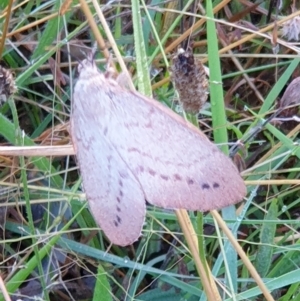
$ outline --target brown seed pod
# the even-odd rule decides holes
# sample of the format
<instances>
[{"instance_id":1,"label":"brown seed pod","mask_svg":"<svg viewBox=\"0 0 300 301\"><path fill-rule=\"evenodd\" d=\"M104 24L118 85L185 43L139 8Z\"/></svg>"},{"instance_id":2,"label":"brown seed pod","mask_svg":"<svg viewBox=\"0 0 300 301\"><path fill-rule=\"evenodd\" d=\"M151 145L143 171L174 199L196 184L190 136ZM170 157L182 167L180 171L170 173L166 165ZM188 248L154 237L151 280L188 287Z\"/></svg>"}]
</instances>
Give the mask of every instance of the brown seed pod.
<instances>
[{"instance_id":1,"label":"brown seed pod","mask_svg":"<svg viewBox=\"0 0 300 301\"><path fill-rule=\"evenodd\" d=\"M11 95L16 92L17 88L16 89L14 78L11 72L7 69L1 66L0 67L0 103L6 102Z\"/></svg>"},{"instance_id":2,"label":"brown seed pod","mask_svg":"<svg viewBox=\"0 0 300 301\"><path fill-rule=\"evenodd\" d=\"M208 93L208 83L204 67L200 61L195 59L193 54L190 49L186 51L180 48L176 54L172 57L172 63L170 68L171 74L171 79L179 95L179 99L182 104L184 111L188 113L197 114L205 103L207 99Z\"/></svg>"}]
</instances>

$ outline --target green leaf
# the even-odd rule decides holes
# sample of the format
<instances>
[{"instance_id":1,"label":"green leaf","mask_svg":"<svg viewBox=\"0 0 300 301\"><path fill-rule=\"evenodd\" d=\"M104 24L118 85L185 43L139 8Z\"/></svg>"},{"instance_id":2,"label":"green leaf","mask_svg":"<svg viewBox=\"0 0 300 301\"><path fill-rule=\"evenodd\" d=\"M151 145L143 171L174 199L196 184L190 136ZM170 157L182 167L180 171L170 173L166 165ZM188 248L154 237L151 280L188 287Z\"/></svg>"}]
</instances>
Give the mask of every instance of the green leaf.
<instances>
[{"instance_id":1,"label":"green leaf","mask_svg":"<svg viewBox=\"0 0 300 301\"><path fill-rule=\"evenodd\" d=\"M112 298L112 294L111 289L107 276L107 274L101 265L98 266L96 285L95 286L93 299L94 301L99 300L104 300L108 301L113 300Z\"/></svg>"},{"instance_id":2,"label":"green leaf","mask_svg":"<svg viewBox=\"0 0 300 301\"><path fill-rule=\"evenodd\" d=\"M148 65L146 51L145 44L142 27L141 14L139 1L132 0L132 13L134 33L135 48L136 56L137 70L138 90L143 94L150 97L152 96L152 91Z\"/></svg>"},{"instance_id":3,"label":"green leaf","mask_svg":"<svg viewBox=\"0 0 300 301\"><path fill-rule=\"evenodd\" d=\"M64 26L64 19L68 19L70 17L71 13L67 13L62 16L57 15L57 17L50 20L48 22L44 31L39 40L39 42L31 58L31 59L35 59L40 56L44 55L44 54L47 50L54 42L56 45L57 38L59 34ZM59 11L59 9L61 5L61 1L57 1L53 9L53 11Z\"/></svg>"},{"instance_id":4,"label":"green leaf","mask_svg":"<svg viewBox=\"0 0 300 301\"><path fill-rule=\"evenodd\" d=\"M259 245L254 266L256 267L257 271L261 277L265 277L269 270L273 253L273 247L274 239L276 228L276 223L278 211L277 200L272 200L271 204L265 217L263 225L262 225L260 241L261 244Z\"/></svg>"}]
</instances>

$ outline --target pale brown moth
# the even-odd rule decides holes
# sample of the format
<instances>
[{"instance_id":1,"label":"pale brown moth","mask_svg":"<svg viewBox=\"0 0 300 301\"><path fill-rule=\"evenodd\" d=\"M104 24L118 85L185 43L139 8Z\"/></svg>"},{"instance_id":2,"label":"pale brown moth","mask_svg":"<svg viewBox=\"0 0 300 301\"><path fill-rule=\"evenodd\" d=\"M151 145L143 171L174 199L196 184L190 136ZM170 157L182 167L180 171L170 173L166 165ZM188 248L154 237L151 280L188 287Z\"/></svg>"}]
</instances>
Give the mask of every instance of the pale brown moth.
<instances>
[{"instance_id":1,"label":"pale brown moth","mask_svg":"<svg viewBox=\"0 0 300 301\"><path fill-rule=\"evenodd\" d=\"M246 187L236 167L202 132L169 109L158 102L137 92L133 92L124 88L113 78L106 73L100 73L91 56L79 64L79 76L74 89L71 119L71 134L82 177L84 189L92 212L97 222L112 243L123 246L131 244L139 238L145 217L145 202L165 208L184 208L190 210L206 211L220 208L240 202L246 194Z\"/></svg>"}]
</instances>

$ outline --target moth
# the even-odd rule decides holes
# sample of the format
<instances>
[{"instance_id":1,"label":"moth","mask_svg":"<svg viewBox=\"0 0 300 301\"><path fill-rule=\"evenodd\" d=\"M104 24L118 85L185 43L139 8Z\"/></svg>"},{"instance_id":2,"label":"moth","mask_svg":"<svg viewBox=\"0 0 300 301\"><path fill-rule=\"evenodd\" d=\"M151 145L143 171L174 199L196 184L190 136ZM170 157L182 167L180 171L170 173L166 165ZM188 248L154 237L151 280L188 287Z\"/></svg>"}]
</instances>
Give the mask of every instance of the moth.
<instances>
[{"instance_id":1,"label":"moth","mask_svg":"<svg viewBox=\"0 0 300 301\"><path fill-rule=\"evenodd\" d=\"M95 219L111 242L123 246L131 244L140 237L146 211L145 201L162 208L184 208L190 210L208 211L234 204L242 200L246 193L246 187L237 169L230 159L221 152L201 131L155 100L124 88L108 73L100 73L91 56L80 63L78 70L79 76L74 88L71 118L71 134L87 199Z\"/></svg>"}]
</instances>

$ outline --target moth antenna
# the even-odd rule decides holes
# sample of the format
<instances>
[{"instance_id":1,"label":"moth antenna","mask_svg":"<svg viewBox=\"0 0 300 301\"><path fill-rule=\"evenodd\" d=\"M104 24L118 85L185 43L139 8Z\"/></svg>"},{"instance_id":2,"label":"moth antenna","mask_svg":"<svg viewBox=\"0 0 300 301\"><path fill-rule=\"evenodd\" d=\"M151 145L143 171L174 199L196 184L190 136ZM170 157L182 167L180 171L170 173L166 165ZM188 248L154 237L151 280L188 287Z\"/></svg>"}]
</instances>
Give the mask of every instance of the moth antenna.
<instances>
[{"instance_id":1,"label":"moth antenna","mask_svg":"<svg viewBox=\"0 0 300 301\"><path fill-rule=\"evenodd\" d=\"M107 60L106 67L106 71L110 71L108 70L113 67L110 66L112 66L113 58L111 53L110 52L108 59Z\"/></svg>"},{"instance_id":2,"label":"moth antenna","mask_svg":"<svg viewBox=\"0 0 300 301\"><path fill-rule=\"evenodd\" d=\"M87 60L92 64L94 64L95 60L95 57L97 49L94 49L94 46L91 51L91 52L88 53L86 59Z\"/></svg>"},{"instance_id":3,"label":"moth antenna","mask_svg":"<svg viewBox=\"0 0 300 301\"><path fill-rule=\"evenodd\" d=\"M108 57L106 65L106 69L105 76L107 77L111 77L115 78L117 75L117 73L114 67L112 54L110 52ZM97 42L95 42L92 48L89 58L90 58L92 62L95 61L95 56L98 49L98 47ZM103 48L102 50L104 50Z\"/></svg>"},{"instance_id":4,"label":"moth antenna","mask_svg":"<svg viewBox=\"0 0 300 301\"><path fill-rule=\"evenodd\" d=\"M92 49L90 53L90 57L94 62L95 59L96 53L98 49L97 42L94 42Z\"/></svg>"},{"instance_id":5,"label":"moth antenna","mask_svg":"<svg viewBox=\"0 0 300 301\"><path fill-rule=\"evenodd\" d=\"M91 52L91 56L94 61L95 57L95 56L98 50L98 45L96 41L93 45ZM111 64L113 67L113 62L111 54L109 52L109 56L107 60L108 64ZM100 47L100 49L99 47L100 51L103 51L108 48L106 47Z\"/></svg>"},{"instance_id":6,"label":"moth antenna","mask_svg":"<svg viewBox=\"0 0 300 301\"><path fill-rule=\"evenodd\" d=\"M113 57L111 53L110 52L109 57L107 60L105 73L105 77L108 78L112 78L116 79L118 77L118 73L115 68L113 62Z\"/></svg>"},{"instance_id":7,"label":"moth antenna","mask_svg":"<svg viewBox=\"0 0 300 301\"><path fill-rule=\"evenodd\" d=\"M82 61L84 60L82 59L81 59L77 56L73 54L69 51L68 51L61 49L62 52L65 53L77 62L79 66L83 67ZM89 54L87 54L83 51L80 52L84 55L85 58L89 59Z\"/></svg>"}]
</instances>

